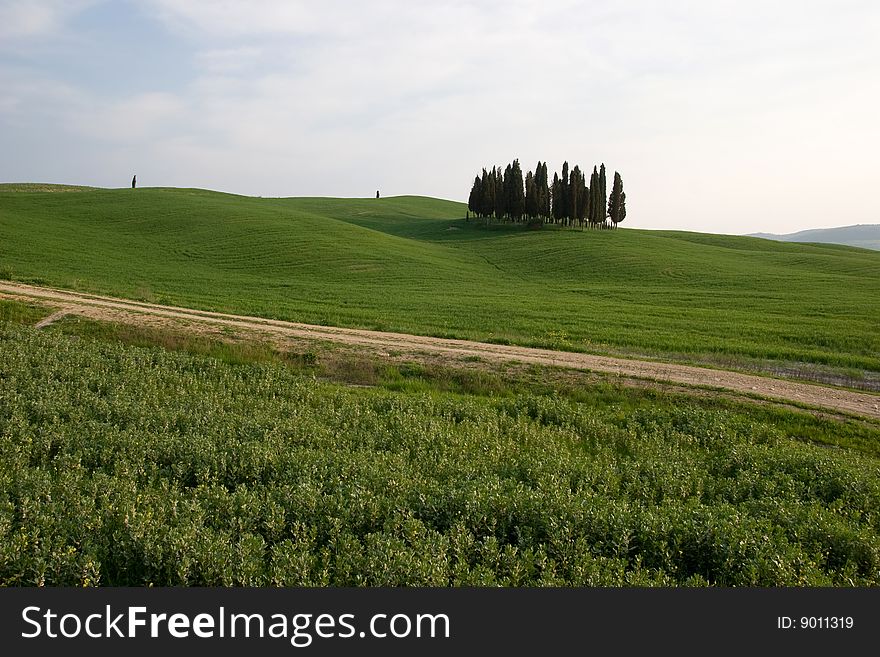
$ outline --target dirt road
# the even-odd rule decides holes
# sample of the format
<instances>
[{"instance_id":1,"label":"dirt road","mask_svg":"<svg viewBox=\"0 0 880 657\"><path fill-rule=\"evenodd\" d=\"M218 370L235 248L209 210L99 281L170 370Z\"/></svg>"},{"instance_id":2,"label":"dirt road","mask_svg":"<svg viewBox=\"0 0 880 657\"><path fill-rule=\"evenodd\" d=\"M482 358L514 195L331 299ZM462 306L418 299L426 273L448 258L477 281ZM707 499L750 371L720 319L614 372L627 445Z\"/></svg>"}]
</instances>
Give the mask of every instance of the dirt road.
<instances>
[{"instance_id":1,"label":"dirt road","mask_svg":"<svg viewBox=\"0 0 880 657\"><path fill-rule=\"evenodd\" d=\"M653 362L577 353L365 330L312 325L159 305L0 281L0 296L41 302L55 307L57 315L72 314L100 320L139 324L172 324L198 330L199 326L218 325L269 337L325 341L361 346L377 352L426 353L452 360L473 357L492 362L516 361L613 374L626 377L720 389L782 401L800 403L836 411L880 419L880 396L836 388L686 365Z\"/></svg>"}]
</instances>

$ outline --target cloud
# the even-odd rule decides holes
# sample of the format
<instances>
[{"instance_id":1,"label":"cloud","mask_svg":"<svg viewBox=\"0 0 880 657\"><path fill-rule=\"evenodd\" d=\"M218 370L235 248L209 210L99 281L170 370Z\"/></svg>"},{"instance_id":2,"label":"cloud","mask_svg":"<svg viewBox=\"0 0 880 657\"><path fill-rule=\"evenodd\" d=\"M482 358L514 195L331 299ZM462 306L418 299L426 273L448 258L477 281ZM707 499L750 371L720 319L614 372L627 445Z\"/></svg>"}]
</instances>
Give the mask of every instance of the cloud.
<instances>
[{"instance_id":1,"label":"cloud","mask_svg":"<svg viewBox=\"0 0 880 657\"><path fill-rule=\"evenodd\" d=\"M0 5L0 37L7 45L35 38L49 36L59 31L71 17L95 4L98 0L1 0Z\"/></svg>"},{"instance_id":2,"label":"cloud","mask_svg":"<svg viewBox=\"0 0 880 657\"><path fill-rule=\"evenodd\" d=\"M209 0L190 0L184 3L173 0L146 0L170 29L191 34L225 38L317 35L323 38L357 38L380 29L404 32L433 25L439 20L441 25L449 24L449 19L459 19L463 16L478 13L473 3L459 2L430 3L421 1L378 0L368 3L353 3L346 0L325 0L320 3L303 0L228 0L224 2ZM484 11L492 11L502 5L496 2L483 2ZM514 2L508 7L515 7L521 3Z\"/></svg>"},{"instance_id":3,"label":"cloud","mask_svg":"<svg viewBox=\"0 0 880 657\"><path fill-rule=\"evenodd\" d=\"M96 99L90 99L90 103L72 118L75 128L83 135L113 143L139 143L149 140L160 139L171 135L185 123L191 119L185 102L172 94L160 92L149 92L136 94L108 104Z\"/></svg>"}]
</instances>

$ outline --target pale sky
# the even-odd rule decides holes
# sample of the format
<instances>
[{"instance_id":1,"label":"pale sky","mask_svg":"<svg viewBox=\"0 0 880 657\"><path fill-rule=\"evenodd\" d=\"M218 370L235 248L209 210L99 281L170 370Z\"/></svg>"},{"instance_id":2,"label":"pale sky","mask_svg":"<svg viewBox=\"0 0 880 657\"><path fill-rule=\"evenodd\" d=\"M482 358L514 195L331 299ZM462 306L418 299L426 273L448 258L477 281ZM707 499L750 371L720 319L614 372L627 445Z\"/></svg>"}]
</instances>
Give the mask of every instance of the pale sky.
<instances>
[{"instance_id":1,"label":"pale sky","mask_svg":"<svg viewBox=\"0 0 880 657\"><path fill-rule=\"evenodd\" d=\"M501 1L177 0L0 0L0 182L35 181L125 187L136 172L141 186L199 187L257 196L357 196L419 194L464 201L478 170L518 158L526 171L541 159L558 172L564 159L587 170L600 161L622 174L629 208L625 226L732 233L775 232L880 221L880 4L872 0L691 0L593 2L510 0Z\"/></svg>"}]
</instances>

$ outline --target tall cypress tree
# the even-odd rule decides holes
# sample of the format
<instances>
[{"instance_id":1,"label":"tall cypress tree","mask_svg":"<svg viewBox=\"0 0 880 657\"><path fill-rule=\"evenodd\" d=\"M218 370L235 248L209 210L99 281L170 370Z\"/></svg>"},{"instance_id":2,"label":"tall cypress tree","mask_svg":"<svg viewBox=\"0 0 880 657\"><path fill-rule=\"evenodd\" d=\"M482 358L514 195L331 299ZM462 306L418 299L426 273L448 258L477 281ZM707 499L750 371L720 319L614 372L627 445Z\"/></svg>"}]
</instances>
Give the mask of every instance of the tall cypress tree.
<instances>
[{"instance_id":1,"label":"tall cypress tree","mask_svg":"<svg viewBox=\"0 0 880 657\"><path fill-rule=\"evenodd\" d=\"M569 197L569 207L570 219L569 224L572 225L577 221L580 216L583 199L581 198L582 176L579 166L575 165L571 172L568 189Z\"/></svg>"},{"instance_id":2,"label":"tall cypress tree","mask_svg":"<svg viewBox=\"0 0 880 657\"><path fill-rule=\"evenodd\" d=\"M551 194L552 198L552 216L555 224L556 223L560 222L562 218L562 192L560 179L558 173L554 172L554 176Z\"/></svg>"},{"instance_id":3,"label":"tall cypress tree","mask_svg":"<svg viewBox=\"0 0 880 657\"><path fill-rule=\"evenodd\" d=\"M567 160L563 164L560 180L561 198L560 209L562 222L566 226L571 215L571 208L569 186L569 166Z\"/></svg>"},{"instance_id":4,"label":"tall cypress tree","mask_svg":"<svg viewBox=\"0 0 880 657\"><path fill-rule=\"evenodd\" d=\"M619 173L615 170L612 190L608 205L608 214L611 219L613 227L617 228L617 224L624 220L626 216L625 197L625 193L623 187L622 179Z\"/></svg>"},{"instance_id":5,"label":"tall cypress tree","mask_svg":"<svg viewBox=\"0 0 880 657\"><path fill-rule=\"evenodd\" d=\"M506 214L506 210L507 200L504 185L504 173L499 165L495 170L495 204L494 211L496 219L503 220Z\"/></svg>"},{"instance_id":6,"label":"tall cypress tree","mask_svg":"<svg viewBox=\"0 0 880 657\"><path fill-rule=\"evenodd\" d=\"M543 178L543 170L542 163L539 159L536 166L534 178L537 203L537 207L536 216L546 216L543 210L544 206L544 196L545 192L544 188L546 182Z\"/></svg>"},{"instance_id":7,"label":"tall cypress tree","mask_svg":"<svg viewBox=\"0 0 880 657\"><path fill-rule=\"evenodd\" d=\"M529 222L535 221L539 214L539 208L538 187L536 183L535 177L531 171L526 173L525 182L525 194L524 205L525 213L528 218Z\"/></svg>"},{"instance_id":8,"label":"tall cypress tree","mask_svg":"<svg viewBox=\"0 0 880 657\"><path fill-rule=\"evenodd\" d=\"M604 163L601 163L599 172L600 188L600 197L598 203L599 203L598 207L601 212L601 221L604 226L606 219L607 196L606 189L606 175Z\"/></svg>"},{"instance_id":9,"label":"tall cypress tree","mask_svg":"<svg viewBox=\"0 0 880 657\"><path fill-rule=\"evenodd\" d=\"M598 208L598 196L600 191L599 174L595 165L590 179L588 203L588 220L591 226L596 226L600 220L599 216L601 211Z\"/></svg>"},{"instance_id":10,"label":"tall cypress tree","mask_svg":"<svg viewBox=\"0 0 880 657\"><path fill-rule=\"evenodd\" d=\"M468 199L468 210L476 215L480 215L482 210L481 205L481 180L479 176L476 176Z\"/></svg>"},{"instance_id":11,"label":"tall cypress tree","mask_svg":"<svg viewBox=\"0 0 880 657\"><path fill-rule=\"evenodd\" d=\"M588 191L586 184L586 179L584 173L576 166L578 172L577 179L575 183L576 187L573 191L573 195L577 199L575 216L572 218L579 226L583 226L588 210L587 206L589 202Z\"/></svg>"},{"instance_id":12,"label":"tall cypress tree","mask_svg":"<svg viewBox=\"0 0 880 657\"><path fill-rule=\"evenodd\" d=\"M590 191L587 185L585 176L582 176L582 184L581 193L583 201L582 208L579 218L580 223L582 228L588 222L589 204L589 195Z\"/></svg>"},{"instance_id":13,"label":"tall cypress tree","mask_svg":"<svg viewBox=\"0 0 880 657\"><path fill-rule=\"evenodd\" d=\"M505 169L503 186L504 192L504 205L505 215L507 219L511 218L512 209L511 206L513 198L513 174L512 165L508 164Z\"/></svg>"},{"instance_id":14,"label":"tall cypress tree","mask_svg":"<svg viewBox=\"0 0 880 657\"><path fill-rule=\"evenodd\" d=\"M545 160L542 166L541 180L539 184L540 214L544 217L549 220L551 215L551 197L547 164Z\"/></svg>"},{"instance_id":15,"label":"tall cypress tree","mask_svg":"<svg viewBox=\"0 0 880 657\"><path fill-rule=\"evenodd\" d=\"M490 175L484 167L482 171L481 188L481 194L482 198L481 205L481 215L488 220L494 211L494 168Z\"/></svg>"},{"instance_id":16,"label":"tall cypress tree","mask_svg":"<svg viewBox=\"0 0 880 657\"><path fill-rule=\"evenodd\" d=\"M512 220L520 222L525 211L525 202L523 177L521 166L517 158L511 165L510 181L508 187L508 212Z\"/></svg>"}]
</instances>

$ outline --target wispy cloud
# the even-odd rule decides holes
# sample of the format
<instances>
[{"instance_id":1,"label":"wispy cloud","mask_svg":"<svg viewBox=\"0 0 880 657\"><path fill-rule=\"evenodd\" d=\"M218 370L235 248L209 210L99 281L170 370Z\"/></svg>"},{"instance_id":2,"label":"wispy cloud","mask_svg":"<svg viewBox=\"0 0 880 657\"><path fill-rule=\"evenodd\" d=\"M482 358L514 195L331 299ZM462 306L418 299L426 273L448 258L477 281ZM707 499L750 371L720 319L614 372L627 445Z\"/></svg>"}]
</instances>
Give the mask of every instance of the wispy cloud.
<instances>
[{"instance_id":1,"label":"wispy cloud","mask_svg":"<svg viewBox=\"0 0 880 657\"><path fill-rule=\"evenodd\" d=\"M0 42L6 42L7 46L24 40L47 36L57 33L69 18L92 5L96 4L97 0L1 0L0 6Z\"/></svg>"}]
</instances>

